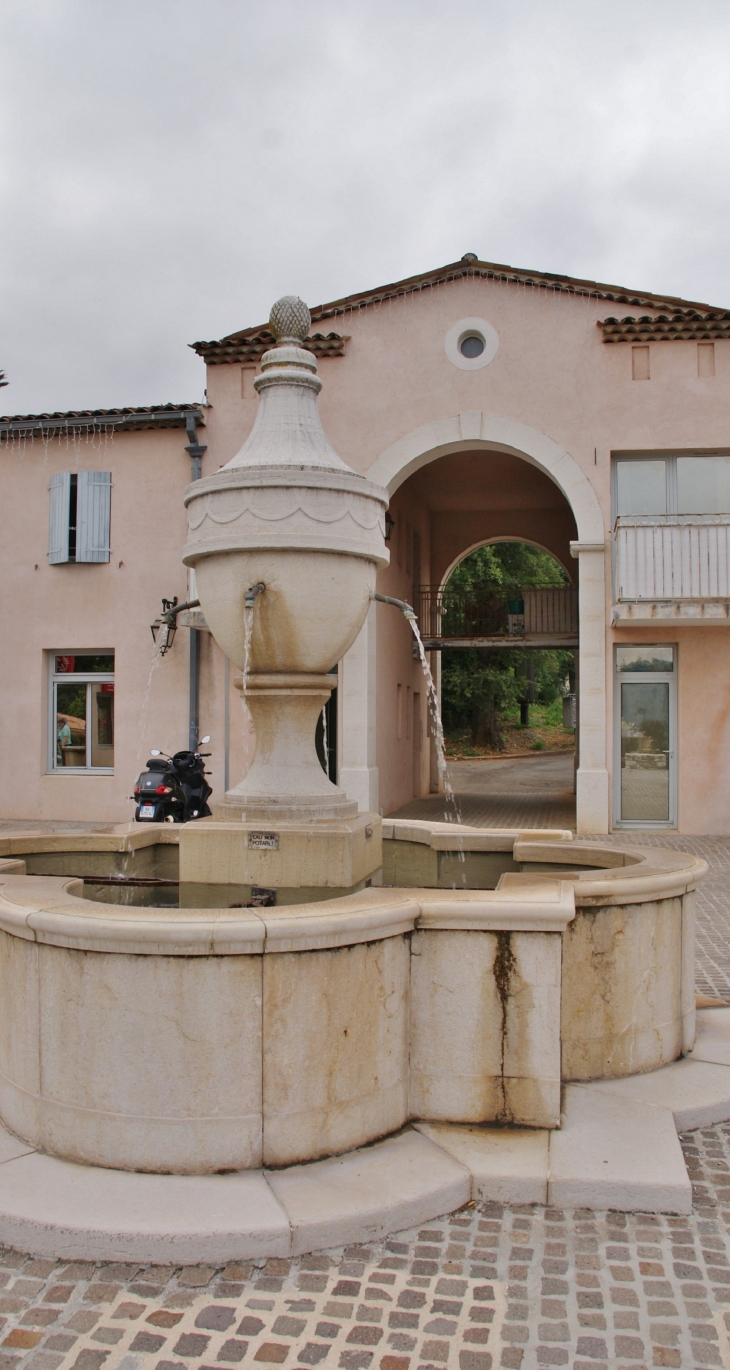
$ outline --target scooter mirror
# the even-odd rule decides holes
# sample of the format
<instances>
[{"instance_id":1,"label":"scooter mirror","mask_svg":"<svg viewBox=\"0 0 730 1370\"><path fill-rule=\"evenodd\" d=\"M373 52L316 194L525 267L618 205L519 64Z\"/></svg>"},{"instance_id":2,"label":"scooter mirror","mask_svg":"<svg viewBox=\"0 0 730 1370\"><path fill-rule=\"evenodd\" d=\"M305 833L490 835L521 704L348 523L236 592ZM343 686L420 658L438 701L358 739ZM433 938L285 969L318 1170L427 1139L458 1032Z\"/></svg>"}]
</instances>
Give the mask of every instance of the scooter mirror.
<instances>
[{"instance_id":1,"label":"scooter mirror","mask_svg":"<svg viewBox=\"0 0 730 1370\"><path fill-rule=\"evenodd\" d=\"M151 755L153 756L157 756L161 755L161 751L158 749L151 749Z\"/></svg>"},{"instance_id":2,"label":"scooter mirror","mask_svg":"<svg viewBox=\"0 0 730 1370\"><path fill-rule=\"evenodd\" d=\"M205 744L209 743L211 739L210 735L205 735L201 740L201 744Z\"/></svg>"}]
</instances>

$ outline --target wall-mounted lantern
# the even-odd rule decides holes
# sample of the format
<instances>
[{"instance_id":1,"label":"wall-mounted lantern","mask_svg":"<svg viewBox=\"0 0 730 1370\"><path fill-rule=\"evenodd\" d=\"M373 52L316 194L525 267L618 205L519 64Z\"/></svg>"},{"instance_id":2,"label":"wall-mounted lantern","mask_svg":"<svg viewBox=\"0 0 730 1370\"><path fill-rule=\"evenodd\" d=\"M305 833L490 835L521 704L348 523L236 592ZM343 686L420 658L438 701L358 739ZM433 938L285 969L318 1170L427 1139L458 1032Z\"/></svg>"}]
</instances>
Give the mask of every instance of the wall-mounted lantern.
<instances>
[{"instance_id":1,"label":"wall-mounted lantern","mask_svg":"<svg viewBox=\"0 0 730 1370\"><path fill-rule=\"evenodd\" d=\"M176 614L178 610L178 600L176 596L172 600L162 599L162 615L150 625L153 641L157 646L158 634L160 639L159 651L162 657L172 647L176 632Z\"/></svg>"},{"instance_id":2,"label":"wall-mounted lantern","mask_svg":"<svg viewBox=\"0 0 730 1370\"><path fill-rule=\"evenodd\" d=\"M160 655L164 655L172 646L175 638L177 627L177 615L184 610L200 607L200 600L196 598L180 604L176 596L172 600L162 599L162 614L150 626L153 640L157 645L158 633L160 640Z\"/></svg>"}]
</instances>

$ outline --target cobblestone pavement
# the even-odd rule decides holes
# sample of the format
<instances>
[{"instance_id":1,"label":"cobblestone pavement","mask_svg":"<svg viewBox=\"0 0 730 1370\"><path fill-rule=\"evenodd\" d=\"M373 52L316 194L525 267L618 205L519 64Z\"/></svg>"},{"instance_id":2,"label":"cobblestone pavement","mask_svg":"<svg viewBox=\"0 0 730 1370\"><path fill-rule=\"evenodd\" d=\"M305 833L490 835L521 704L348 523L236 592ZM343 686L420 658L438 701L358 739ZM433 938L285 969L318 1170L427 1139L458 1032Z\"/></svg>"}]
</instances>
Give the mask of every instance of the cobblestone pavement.
<instances>
[{"instance_id":1,"label":"cobblestone pavement","mask_svg":"<svg viewBox=\"0 0 730 1370\"><path fill-rule=\"evenodd\" d=\"M56 1263L0 1250L0 1370L174 1370L278 1365L288 1370L478 1370L532 1370L563 1365L570 1370L636 1370L658 1366L697 1370L730 1366L730 1123L685 1135L683 1143L694 1186L695 1208L692 1217L566 1211L536 1206L472 1205L451 1216L374 1244L290 1260L275 1259L214 1269Z\"/></svg>"}]
</instances>

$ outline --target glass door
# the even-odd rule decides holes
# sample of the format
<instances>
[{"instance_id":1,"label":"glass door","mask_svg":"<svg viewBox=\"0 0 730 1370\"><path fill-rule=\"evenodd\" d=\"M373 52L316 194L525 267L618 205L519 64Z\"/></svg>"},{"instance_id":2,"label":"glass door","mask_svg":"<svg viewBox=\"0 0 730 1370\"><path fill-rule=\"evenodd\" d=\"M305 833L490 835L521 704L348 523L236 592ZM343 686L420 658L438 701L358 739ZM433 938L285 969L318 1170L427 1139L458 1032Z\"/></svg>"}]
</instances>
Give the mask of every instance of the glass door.
<instances>
[{"instance_id":1,"label":"glass door","mask_svg":"<svg viewBox=\"0 0 730 1370\"><path fill-rule=\"evenodd\" d=\"M615 822L621 826L676 826L676 689L675 650L672 645L632 646L616 647L616 745Z\"/></svg>"}]
</instances>

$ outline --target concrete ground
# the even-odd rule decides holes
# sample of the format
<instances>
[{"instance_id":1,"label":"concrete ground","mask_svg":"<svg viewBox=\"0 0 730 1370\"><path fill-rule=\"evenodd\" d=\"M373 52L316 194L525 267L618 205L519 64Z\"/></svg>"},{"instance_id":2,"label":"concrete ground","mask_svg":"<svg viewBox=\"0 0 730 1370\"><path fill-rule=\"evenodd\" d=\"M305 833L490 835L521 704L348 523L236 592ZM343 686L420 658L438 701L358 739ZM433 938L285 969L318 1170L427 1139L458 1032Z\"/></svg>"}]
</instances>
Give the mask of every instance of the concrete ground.
<instances>
[{"instance_id":1,"label":"concrete ground","mask_svg":"<svg viewBox=\"0 0 730 1370\"><path fill-rule=\"evenodd\" d=\"M552 1209L528 1205L479 1204L388 1240L292 1260L277 1259L215 1268L55 1262L0 1249L0 1370L216 1370L277 1365L292 1370L498 1370L534 1370L561 1365L573 1370L639 1370L662 1366L690 1370L730 1369L730 1122L683 1135L682 1145L693 1185L694 1212L688 1217ZM524 761L482 763L463 762L453 766L465 821L500 826L570 826L567 758L538 757ZM730 998L730 840L633 834L617 839L691 849L710 862L699 905L698 989ZM401 811L408 816L439 817L442 800L426 799Z\"/></svg>"},{"instance_id":2,"label":"concrete ground","mask_svg":"<svg viewBox=\"0 0 730 1370\"><path fill-rule=\"evenodd\" d=\"M458 800L464 822L477 826L494 827L512 827L575 828L575 799L573 791L574 756L572 752L525 757L453 762L449 764L449 775ZM443 797L437 795L411 801L390 817L442 818L444 810Z\"/></svg>"}]
</instances>

